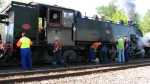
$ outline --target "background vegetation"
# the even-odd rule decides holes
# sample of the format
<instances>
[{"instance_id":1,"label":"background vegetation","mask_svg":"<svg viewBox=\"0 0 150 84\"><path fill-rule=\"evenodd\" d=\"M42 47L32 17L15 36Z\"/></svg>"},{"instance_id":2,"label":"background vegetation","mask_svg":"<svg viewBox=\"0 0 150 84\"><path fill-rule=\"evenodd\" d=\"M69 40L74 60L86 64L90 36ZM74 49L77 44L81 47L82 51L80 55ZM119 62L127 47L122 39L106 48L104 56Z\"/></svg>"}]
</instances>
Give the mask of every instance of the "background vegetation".
<instances>
[{"instance_id":1,"label":"background vegetation","mask_svg":"<svg viewBox=\"0 0 150 84\"><path fill-rule=\"evenodd\" d=\"M117 1L118 0L114 0L111 2L106 6L101 6L96 8L97 12L100 16L104 16L105 20L110 20L114 22L121 21L121 20L124 21L125 24L127 24L129 19L128 15L127 15L123 9L121 9L115 5ZM134 22L137 24L144 34L145 33L150 32L150 10L147 10L147 11L142 18L138 13L134 13L133 17L132 17Z\"/></svg>"}]
</instances>

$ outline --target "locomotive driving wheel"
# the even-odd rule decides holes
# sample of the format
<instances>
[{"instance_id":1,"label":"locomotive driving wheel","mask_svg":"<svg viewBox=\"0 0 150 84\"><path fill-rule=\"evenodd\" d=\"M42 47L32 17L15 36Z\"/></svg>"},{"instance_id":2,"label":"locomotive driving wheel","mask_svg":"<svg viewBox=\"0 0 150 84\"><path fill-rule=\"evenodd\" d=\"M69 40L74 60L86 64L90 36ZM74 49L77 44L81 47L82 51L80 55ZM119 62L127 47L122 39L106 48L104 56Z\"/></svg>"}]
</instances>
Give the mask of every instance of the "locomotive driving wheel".
<instances>
[{"instance_id":1,"label":"locomotive driving wheel","mask_svg":"<svg viewBox=\"0 0 150 84\"><path fill-rule=\"evenodd\" d=\"M68 50L64 50L63 54L64 62L65 63L69 64L73 63L77 61L77 52L75 50L71 49L66 49Z\"/></svg>"}]
</instances>

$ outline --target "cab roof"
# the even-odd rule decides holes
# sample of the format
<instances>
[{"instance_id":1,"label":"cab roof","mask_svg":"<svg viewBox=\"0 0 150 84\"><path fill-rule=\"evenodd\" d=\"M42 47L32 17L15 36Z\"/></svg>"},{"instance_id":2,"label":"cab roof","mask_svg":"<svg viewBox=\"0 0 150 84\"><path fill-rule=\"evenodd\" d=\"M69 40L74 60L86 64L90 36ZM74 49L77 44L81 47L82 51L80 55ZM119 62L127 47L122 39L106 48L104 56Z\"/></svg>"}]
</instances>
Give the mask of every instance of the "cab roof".
<instances>
[{"instance_id":1,"label":"cab roof","mask_svg":"<svg viewBox=\"0 0 150 84\"><path fill-rule=\"evenodd\" d=\"M14 1L12 1L11 4L10 4L5 8L1 11L1 13L5 13L6 12L12 8L12 6L16 6L29 7L35 7L39 6L44 7L53 8L62 10L75 11L74 9L67 8L56 5L51 5L39 3L33 2L26 3Z\"/></svg>"}]
</instances>

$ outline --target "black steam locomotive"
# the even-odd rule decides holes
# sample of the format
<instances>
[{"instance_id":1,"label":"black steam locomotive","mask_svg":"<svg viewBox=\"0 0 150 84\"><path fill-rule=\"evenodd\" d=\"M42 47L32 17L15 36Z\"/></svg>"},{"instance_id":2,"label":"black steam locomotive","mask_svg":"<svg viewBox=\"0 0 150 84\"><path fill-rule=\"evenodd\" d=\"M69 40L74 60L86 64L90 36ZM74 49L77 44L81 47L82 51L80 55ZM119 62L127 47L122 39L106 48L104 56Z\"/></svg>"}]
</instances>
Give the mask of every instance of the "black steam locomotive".
<instances>
[{"instance_id":1,"label":"black steam locomotive","mask_svg":"<svg viewBox=\"0 0 150 84\"><path fill-rule=\"evenodd\" d=\"M67 62L81 62L86 60L86 53L88 49L88 47L92 42L100 40L104 43L109 44L107 45L114 43L119 36L126 36L130 37L131 34L138 36L142 36L142 35L141 31L137 28L133 26L126 26L122 24L115 24L109 21L102 21L98 20L90 19L86 17L82 17L80 12L76 10L61 7L54 5L54 6L37 3L33 3L33 2L26 4L27 3L14 2L14 1L1 12L0 18L1 23L4 23L3 31L1 37L2 35L2 40L4 44L4 53L1 54L0 60L1 64L15 64L19 63L19 54L18 49L15 44L16 44L16 41L20 38L20 34L22 31L26 31L28 36L32 39L33 43L32 50L32 55L33 63L37 64L38 63L49 63L52 59L53 58L52 53L52 47L51 45L55 38L60 38L63 44L63 53L62 55L66 61Z\"/></svg>"}]
</instances>

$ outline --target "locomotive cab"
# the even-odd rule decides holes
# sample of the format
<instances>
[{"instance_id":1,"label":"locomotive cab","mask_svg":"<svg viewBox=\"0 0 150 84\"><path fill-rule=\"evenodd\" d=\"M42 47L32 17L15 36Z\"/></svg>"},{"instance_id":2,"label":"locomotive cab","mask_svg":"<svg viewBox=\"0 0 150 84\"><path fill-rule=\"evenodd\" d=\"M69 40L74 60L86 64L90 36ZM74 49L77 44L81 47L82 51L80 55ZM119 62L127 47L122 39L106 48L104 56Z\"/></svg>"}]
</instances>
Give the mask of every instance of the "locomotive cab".
<instances>
[{"instance_id":1,"label":"locomotive cab","mask_svg":"<svg viewBox=\"0 0 150 84\"><path fill-rule=\"evenodd\" d=\"M61 7L57 6L52 6L43 4L35 3L29 3L29 4L12 1L10 5L5 9L2 11L3 13L8 15L7 19L8 21L6 25L5 23L5 27L2 35L4 36L3 42L4 40L5 44L9 44L9 48L7 47L6 47L9 52L7 51L8 52L10 56L8 56L8 60L12 58L9 58L10 57L15 57L18 61L19 59L19 50L16 46L16 42L17 42L21 35L21 32L25 31L26 32L28 37L31 38L32 42L33 42L33 46L31 47L32 51L32 55L33 63L37 64L38 62L40 63L45 62L43 63L47 63L51 62L51 58L53 57L50 57L52 52L51 48L55 38L57 37L61 39L62 42L65 47L74 46L75 44L72 37L73 37L73 33L72 35L73 30L74 16L74 10Z\"/></svg>"}]
</instances>

